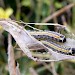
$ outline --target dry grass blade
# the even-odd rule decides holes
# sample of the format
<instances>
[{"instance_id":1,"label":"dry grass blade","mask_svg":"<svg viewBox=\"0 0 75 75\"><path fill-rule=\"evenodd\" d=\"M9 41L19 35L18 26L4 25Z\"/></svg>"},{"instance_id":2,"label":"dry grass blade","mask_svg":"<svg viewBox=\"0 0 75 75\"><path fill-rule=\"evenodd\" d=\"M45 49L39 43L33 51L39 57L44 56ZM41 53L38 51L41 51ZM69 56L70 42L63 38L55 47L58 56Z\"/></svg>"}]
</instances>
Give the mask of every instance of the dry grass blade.
<instances>
[{"instance_id":1,"label":"dry grass blade","mask_svg":"<svg viewBox=\"0 0 75 75\"><path fill-rule=\"evenodd\" d=\"M59 16L61 14L71 8L75 5L73 2L72 4L70 4L59 10L54 13L46 18L41 21L43 22L47 22L55 17Z\"/></svg>"},{"instance_id":2,"label":"dry grass blade","mask_svg":"<svg viewBox=\"0 0 75 75\"><path fill-rule=\"evenodd\" d=\"M17 63L16 69L16 73L17 75L21 75L19 68L19 64Z\"/></svg>"},{"instance_id":3,"label":"dry grass blade","mask_svg":"<svg viewBox=\"0 0 75 75\"><path fill-rule=\"evenodd\" d=\"M8 63L9 71L10 75L16 75L16 68L15 63L14 52L11 42L11 35L9 33L8 38Z\"/></svg>"},{"instance_id":4,"label":"dry grass blade","mask_svg":"<svg viewBox=\"0 0 75 75\"><path fill-rule=\"evenodd\" d=\"M58 75L55 69L54 62L51 62L52 71L53 75Z\"/></svg>"}]
</instances>

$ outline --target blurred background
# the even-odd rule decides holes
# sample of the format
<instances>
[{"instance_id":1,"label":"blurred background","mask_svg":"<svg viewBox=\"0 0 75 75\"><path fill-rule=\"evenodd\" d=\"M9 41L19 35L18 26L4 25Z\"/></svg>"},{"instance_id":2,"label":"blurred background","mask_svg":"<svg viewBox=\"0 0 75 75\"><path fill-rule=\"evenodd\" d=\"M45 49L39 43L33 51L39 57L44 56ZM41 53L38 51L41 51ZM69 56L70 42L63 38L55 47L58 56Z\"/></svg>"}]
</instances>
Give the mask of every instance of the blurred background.
<instances>
[{"instance_id":1,"label":"blurred background","mask_svg":"<svg viewBox=\"0 0 75 75\"><path fill-rule=\"evenodd\" d=\"M75 33L75 5L74 7L75 3L75 0L0 0L0 18L11 18L11 19L20 21L21 20L25 22L32 22L37 23L37 22L41 23L45 22L50 23L57 23L62 24L68 26L71 31L71 32ZM47 63L43 62L35 62L27 57L28 56L23 55L23 53L21 52L16 51L16 49L14 49L14 51L15 61L19 63L19 66L21 75L75 75L75 61L66 61L50 62ZM8 33L1 28L3 27L0 27L0 75L9 75L8 68L8 57L7 52L8 42L7 38L8 40ZM48 30L52 30L55 31L55 27L53 26L33 26L36 27L40 29ZM14 39L12 37L13 41L13 47L15 44Z\"/></svg>"}]
</instances>

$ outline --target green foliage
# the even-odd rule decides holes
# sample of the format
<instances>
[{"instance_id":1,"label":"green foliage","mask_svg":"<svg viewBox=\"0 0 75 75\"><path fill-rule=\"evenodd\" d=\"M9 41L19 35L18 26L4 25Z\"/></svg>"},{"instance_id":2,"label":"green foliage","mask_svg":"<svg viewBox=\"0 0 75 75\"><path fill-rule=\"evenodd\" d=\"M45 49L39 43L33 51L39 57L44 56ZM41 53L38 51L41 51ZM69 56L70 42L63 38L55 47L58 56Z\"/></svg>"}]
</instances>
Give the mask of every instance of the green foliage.
<instances>
[{"instance_id":1,"label":"green foliage","mask_svg":"<svg viewBox=\"0 0 75 75\"><path fill-rule=\"evenodd\" d=\"M31 0L22 0L21 5L22 3L22 6L30 7L31 5Z\"/></svg>"},{"instance_id":2,"label":"green foliage","mask_svg":"<svg viewBox=\"0 0 75 75\"><path fill-rule=\"evenodd\" d=\"M63 4L58 2L55 2L55 7L58 9L63 7Z\"/></svg>"},{"instance_id":3,"label":"green foliage","mask_svg":"<svg viewBox=\"0 0 75 75\"><path fill-rule=\"evenodd\" d=\"M42 22L42 20L56 12L56 10L58 10L62 8L68 4L72 3L73 2L70 0L0 0L3 2L4 6L2 7L0 7L0 18L8 18L10 17L15 20L21 20L25 22ZM48 64L47 62L47 65L43 65L43 63L37 62L35 62L29 59L28 57L24 56L25 57L21 56L20 58L16 59L16 62L18 62L20 66L20 70L22 75L33 75L30 72L30 67L33 67L34 69L38 74L39 75L53 75L52 71L49 71L52 69L49 62ZM6 33L2 36L0 35L1 37L0 38L0 43L1 41L0 46L0 75L8 75L7 62L7 52L5 46L7 47L8 46L6 42L7 42L7 36L8 34ZM75 70L75 61L71 61L74 63L68 63L68 61L64 61L66 62L55 62L55 69L58 74L59 75L66 75L68 69L68 73L70 71L71 73L72 71L72 74L69 73L69 75L73 75L75 75L75 73L73 74L73 70L74 72ZM53 18L53 19L48 22L56 22L54 21L55 19L56 18L57 22L61 24L65 24L64 23L61 18L62 18L62 15L64 15L66 20L66 23L69 24L69 27L75 26L75 7L72 7L74 8L67 10L69 11L66 11L58 16ZM44 30L49 30L47 29L51 30L55 29L54 27L46 26L33 26ZM16 54L14 55L19 57L20 55L21 54L16 55ZM73 29L72 30L75 34L75 30ZM0 28L0 32L2 30L1 26ZM49 66L49 70L47 67L45 66ZM2 6L1 3L0 1L0 6ZM5 42L3 45L2 43L5 41ZM75 2L74 0L72 1L74 2ZM17 53L17 51L14 52ZM3 30L2 32L4 32ZM65 65L66 63L66 67ZM3 33L0 33L1 34Z\"/></svg>"}]
</instances>

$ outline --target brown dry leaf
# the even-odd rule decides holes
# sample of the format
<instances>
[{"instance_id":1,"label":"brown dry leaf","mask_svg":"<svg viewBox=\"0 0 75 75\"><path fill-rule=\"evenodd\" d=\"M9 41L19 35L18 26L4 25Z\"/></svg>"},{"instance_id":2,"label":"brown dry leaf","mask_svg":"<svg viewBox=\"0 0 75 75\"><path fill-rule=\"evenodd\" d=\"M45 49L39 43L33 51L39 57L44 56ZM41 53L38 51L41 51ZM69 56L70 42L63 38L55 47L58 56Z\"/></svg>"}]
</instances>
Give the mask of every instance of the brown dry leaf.
<instances>
[{"instance_id":1,"label":"brown dry leaf","mask_svg":"<svg viewBox=\"0 0 75 75\"><path fill-rule=\"evenodd\" d=\"M3 28L5 30L11 34L15 40L17 44L18 44L21 49L27 56L35 61L46 61L44 62L56 61L68 59L75 59L75 56L67 55L59 53L56 52L49 48L46 47L46 45L45 47L43 43L37 40L28 33L24 28L24 27L18 25L15 21L11 20L1 19L0 22L0 24ZM28 49L36 49L36 50L40 49L44 49L48 50L48 51L50 55L49 59L50 58L49 60L38 59L33 57L31 51Z\"/></svg>"}]
</instances>

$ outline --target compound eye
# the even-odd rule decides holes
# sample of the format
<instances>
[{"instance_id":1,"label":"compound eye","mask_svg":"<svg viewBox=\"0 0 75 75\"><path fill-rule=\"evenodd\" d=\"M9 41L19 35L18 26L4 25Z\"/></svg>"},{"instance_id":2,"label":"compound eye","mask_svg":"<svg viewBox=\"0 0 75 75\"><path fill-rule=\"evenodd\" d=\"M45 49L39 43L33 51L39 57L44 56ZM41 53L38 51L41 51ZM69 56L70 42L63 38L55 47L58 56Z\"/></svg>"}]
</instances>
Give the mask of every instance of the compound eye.
<instances>
[{"instance_id":1,"label":"compound eye","mask_svg":"<svg viewBox=\"0 0 75 75\"><path fill-rule=\"evenodd\" d=\"M72 48L72 54L75 54L75 48Z\"/></svg>"}]
</instances>

